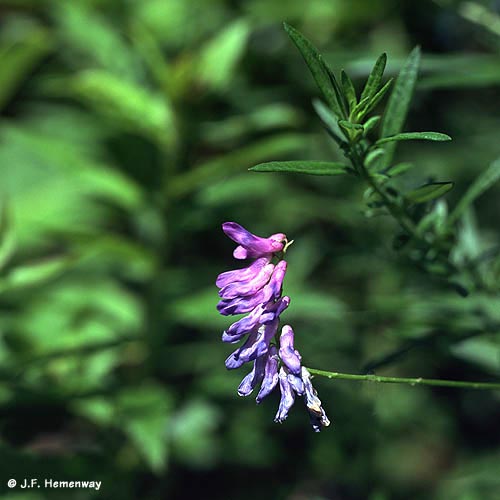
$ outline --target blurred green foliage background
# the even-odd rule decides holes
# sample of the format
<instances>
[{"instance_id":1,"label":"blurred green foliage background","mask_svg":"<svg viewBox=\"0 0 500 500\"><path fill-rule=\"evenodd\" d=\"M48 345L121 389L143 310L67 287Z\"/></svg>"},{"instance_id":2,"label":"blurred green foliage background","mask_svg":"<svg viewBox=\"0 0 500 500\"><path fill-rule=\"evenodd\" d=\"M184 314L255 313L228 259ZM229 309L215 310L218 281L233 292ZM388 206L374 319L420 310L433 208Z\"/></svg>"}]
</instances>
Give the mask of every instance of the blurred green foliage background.
<instances>
[{"instance_id":1,"label":"blurred green foliage background","mask_svg":"<svg viewBox=\"0 0 500 500\"><path fill-rule=\"evenodd\" d=\"M236 387L247 371L226 372L223 362L232 349L219 341L228 319L217 316L216 274L234 267L231 244L220 231L220 223L233 219L261 236L283 231L296 241L289 251L285 291L293 300L284 318L296 329L296 342L307 366L335 371L474 380L495 380L500 375L499 296L476 292L465 299L399 257L390 246L397 225L388 217L365 218L362 202L363 187L351 178L319 178L249 173L246 168L267 160L341 158L312 112L311 99L318 94L303 62L281 28L287 20L313 40L334 69L346 68L359 87L380 52L389 53L388 75L395 75L413 45L423 46L423 67L407 130L439 130L454 137L446 144L409 143L398 147L399 159L417 163L409 183L433 178L456 181L451 203L499 153L500 107L500 2L348 0L195 0L1 0L0 5L0 194L2 207L0 257L0 489L8 500L55 498L232 499L433 499L487 500L500 498L500 404L498 393L320 380L314 381L333 426L314 435L299 403L283 426L272 423L278 402L277 394L259 406L236 395ZM477 253L497 242L500 189L497 185L477 202L464 239L468 251ZM7 490L6 481L10 479L102 480L101 490Z\"/></svg>"}]
</instances>

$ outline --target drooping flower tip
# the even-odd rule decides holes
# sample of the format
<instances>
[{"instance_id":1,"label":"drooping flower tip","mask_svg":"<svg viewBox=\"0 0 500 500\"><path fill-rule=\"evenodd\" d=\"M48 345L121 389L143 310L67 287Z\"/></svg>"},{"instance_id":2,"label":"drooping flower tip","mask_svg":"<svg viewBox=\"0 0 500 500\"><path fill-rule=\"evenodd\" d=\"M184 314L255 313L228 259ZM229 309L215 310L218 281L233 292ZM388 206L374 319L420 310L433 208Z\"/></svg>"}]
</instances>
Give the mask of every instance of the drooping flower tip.
<instances>
[{"instance_id":1,"label":"drooping flower tip","mask_svg":"<svg viewBox=\"0 0 500 500\"><path fill-rule=\"evenodd\" d=\"M234 250L233 255L236 259L256 258L282 251L287 241L285 234L281 233L274 234L267 238L257 236L251 233L240 225L234 222L226 222L222 224L222 228L225 234L234 241L238 243L238 247Z\"/></svg>"},{"instance_id":2,"label":"drooping flower tip","mask_svg":"<svg viewBox=\"0 0 500 500\"><path fill-rule=\"evenodd\" d=\"M311 382L311 376L308 370L304 367L302 367L301 373L304 384L305 396L305 401L312 427L315 432L320 432L323 427L327 427L330 425L330 421L327 416L322 406L321 400L319 398L316 391Z\"/></svg>"}]
</instances>

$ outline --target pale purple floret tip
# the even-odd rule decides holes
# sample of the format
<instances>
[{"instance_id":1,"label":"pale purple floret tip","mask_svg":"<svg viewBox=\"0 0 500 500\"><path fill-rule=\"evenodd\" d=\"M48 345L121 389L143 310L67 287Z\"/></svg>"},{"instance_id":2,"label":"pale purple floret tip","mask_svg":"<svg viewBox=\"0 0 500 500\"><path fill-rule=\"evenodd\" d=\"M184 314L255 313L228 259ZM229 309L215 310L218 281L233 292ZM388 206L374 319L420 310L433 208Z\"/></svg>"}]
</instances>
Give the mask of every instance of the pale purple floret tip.
<instances>
[{"instance_id":1,"label":"pale purple floret tip","mask_svg":"<svg viewBox=\"0 0 500 500\"><path fill-rule=\"evenodd\" d=\"M222 333L222 341L230 343L245 341L226 360L226 369L236 369L249 362L253 363L252 369L239 385L237 393L241 396L247 396L260 386L256 399L258 404L278 387L282 395L275 421L280 423L285 420L297 396L303 397L314 431L318 432L330 424L311 381L311 375L301 364L301 356L294 346L294 333L292 327L288 325L283 326L278 340L280 316L290 304L290 297L282 295L283 282L287 269L287 263L282 257L290 243L284 233L277 233L265 238L254 235L235 222L227 222L222 225L224 233L238 244L232 255L237 259L256 259L245 268L220 273L216 281L221 299L217 306L219 313L226 316L240 314L248 314L231 325ZM273 258L278 261L273 263Z\"/></svg>"}]
</instances>

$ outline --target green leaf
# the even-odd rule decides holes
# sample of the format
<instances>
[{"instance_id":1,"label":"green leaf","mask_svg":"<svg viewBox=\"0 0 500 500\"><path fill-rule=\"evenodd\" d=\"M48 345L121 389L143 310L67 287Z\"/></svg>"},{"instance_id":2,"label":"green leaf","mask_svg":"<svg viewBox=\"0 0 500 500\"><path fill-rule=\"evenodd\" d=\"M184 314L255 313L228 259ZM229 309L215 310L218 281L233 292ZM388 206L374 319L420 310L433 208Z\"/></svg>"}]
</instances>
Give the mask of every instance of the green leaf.
<instances>
[{"instance_id":1,"label":"green leaf","mask_svg":"<svg viewBox=\"0 0 500 500\"><path fill-rule=\"evenodd\" d=\"M382 156L385 152L383 149L378 148L371 151L367 154L365 159L364 162L365 166L368 167L372 166L376 160Z\"/></svg>"},{"instance_id":2,"label":"green leaf","mask_svg":"<svg viewBox=\"0 0 500 500\"><path fill-rule=\"evenodd\" d=\"M298 49L303 57L318 87L325 98L328 105L339 115L346 117L342 100L338 98L343 94L334 76L328 69L321 56L312 43L297 30L284 22L284 28L287 33Z\"/></svg>"},{"instance_id":3,"label":"green leaf","mask_svg":"<svg viewBox=\"0 0 500 500\"><path fill-rule=\"evenodd\" d=\"M340 175L353 172L352 171L351 167L340 163L321 161L282 161L284 162L272 161L274 162L263 163L250 168L249 171L264 172L285 172L300 173L312 175L324 175L328 176L335 175Z\"/></svg>"},{"instance_id":4,"label":"green leaf","mask_svg":"<svg viewBox=\"0 0 500 500\"><path fill-rule=\"evenodd\" d=\"M402 174L406 172L414 166L414 164L409 162L403 162L401 163L395 164L385 171L386 175L390 177L395 177Z\"/></svg>"},{"instance_id":5,"label":"green leaf","mask_svg":"<svg viewBox=\"0 0 500 500\"><path fill-rule=\"evenodd\" d=\"M302 150L308 143L308 139L302 134L283 133L259 140L247 146L232 151L224 155L209 160L191 169L185 173L176 175L166 186L166 192L168 196L176 197L183 196L215 180L228 175L239 173L238 169L246 167L250 164L267 160L273 157L282 156L292 152Z\"/></svg>"},{"instance_id":6,"label":"green leaf","mask_svg":"<svg viewBox=\"0 0 500 500\"><path fill-rule=\"evenodd\" d=\"M45 261L23 265L15 268L9 272L6 277L0 281L0 292L8 291L41 284L60 275L68 268L72 261L69 257L64 256L48 259Z\"/></svg>"},{"instance_id":7,"label":"green leaf","mask_svg":"<svg viewBox=\"0 0 500 500\"><path fill-rule=\"evenodd\" d=\"M450 215L449 222L451 223L457 220L463 213L473 202L477 198L496 182L500 179L500 158L499 158L490 164L488 168L481 173L472 184L460 200L453 211Z\"/></svg>"},{"instance_id":8,"label":"green leaf","mask_svg":"<svg viewBox=\"0 0 500 500\"><path fill-rule=\"evenodd\" d=\"M125 432L135 447L139 451L153 471L158 472L164 468L167 462L168 452L168 436L167 431L170 418L170 412L173 405L171 396L160 386L149 384L143 386L124 389L118 396L118 406L115 425L119 425Z\"/></svg>"},{"instance_id":9,"label":"green leaf","mask_svg":"<svg viewBox=\"0 0 500 500\"><path fill-rule=\"evenodd\" d=\"M323 65L327 73L335 93L336 99L339 104L340 110L342 115L347 119L349 115L348 104L346 97L343 92L336 79L335 75L331 69L324 60L325 59L321 58L321 62Z\"/></svg>"},{"instance_id":10,"label":"green leaf","mask_svg":"<svg viewBox=\"0 0 500 500\"><path fill-rule=\"evenodd\" d=\"M341 72L341 82L344 94L346 96L349 106L350 113L354 108L356 106L357 102L356 92L352 81L343 69Z\"/></svg>"},{"instance_id":11,"label":"green leaf","mask_svg":"<svg viewBox=\"0 0 500 500\"><path fill-rule=\"evenodd\" d=\"M329 108L321 101L316 98L313 102L313 106L316 112L326 127L329 133L339 145L347 141L347 139L344 133L340 127L338 123L339 119L330 108Z\"/></svg>"},{"instance_id":12,"label":"green leaf","mask_svg":"<svg viewBox=\"0 0 500 500\"><path fill-rule=\"evenodd\" d=\"M240 19L230 24L216 35L205 47L201 53L198 68L198 75L201 81L206 85L216 90L224 90L231 83L237 64L243 55L250 32L250 27L248 22Z\"/></svg>"},{"instance_id":13,"label":"green leaf","mask_svg":"<svg viewBox=\"0 0 500 500\"><path fill-rule=\"evenodd\" d=\"M375 115L377 116L370 117L364 124L364 134L365 136L372 130L377 126L380 121L381 117L380 115Z\"/></svg>"},{"instance_id":14,"label":"green leaf","mask_svg":"<svg viewBox=\"0 0 500 500\"><path fill-rule=\"evenodd\" d=\"M18 39L14 39L3 42L0 48L0 66L2 70L0 73L0 109L5 104L20 85L24 78L28 76L33 69L52 47L53 41L49 32L41 28L34 28L26 30L23 26L17 26Z\"/></svg>"},{"instance_id":15,"label":"green leaf","mask_svg":"<svg viewBox=\"0 0 500 500\"><path fill-rule=\"evenodd\" d=\"M421 218L417 226L417 230L419 234L423 235L426 231L433 227L437 233L441 233L442 229L444 229L447 216L448 213L446 201L444 200L439 200L433 207L425 216Z\"/></svg>"},{"instance_id":16,"label":"green leaf","mask_svg":"<svg viewBox=\"0 0 500 500\"><path fill-rule=\"evenodd\" d=\"M104 16L102 10L92 6L90 2L56 2L51 10L57 37L58 47L64 48L59 53L70 61L76 61L88 68L93 67L108 71L118 77L133 82L141 81L144 75L139 61L123 35L122 30L117 29L111 19Z\"/></svg>"},{"instance_id":17,"label":"green leaf","mask_svg":"<svg viewBox=\"0 0 500 500\"><path fill-rule=\"evenodd\" d=\"M414 92L420 60L420 49L418 46L413 49L398 76L391 94L382 120L381 133L382 138L395 135L401 132L406 119L412 97ZM391 162L396 146L394 142L386 147L386 153L383 159L383 165L387 165Z\"/></svg>"},{"instance_id":18,"label":"green leaf","mask_svg":"<svg viewBox=\"0 0 500 500\"><path fill-rule=\"evenodd\" d=\"M434 183L431 183L420 187L405 194L406 199L414 203L423 203L437 198L442 196L452 189L455 183L452 182L438 182Z\"/></svg>"},{"instance_id":19,"label":"green leaf","mask_svg":"<svg viewBox=\"0 0 500 500\"><path fill-rule=\"evenodd\" d=\"M137 131L165 146L170 146L175 143L177 136L177 130L175 126L175 118L173 110L165 95L158 92L153 92L144 87L127 81L107 72L98 70L88 70L78 74L70 80L69 89L92 106L96 112L112 119L114 123ZM68 85L67 81L62 84Z\"/></svg>"},{"instance_id":20,"label":"green leaf","mask_svg":"<svg viewBox=\"0 0 500 500\"><path fill-rule=\"evenodd\" d=\"M387 60L387 56L385 52L379 56L370 74L361 96L361 100L364 98L374 96L377 92L381 83Z\"/></svg>"},{"instance_id":21,"label":"green leaf","mask_svg":"<svg viewBox=\"0 0 500 500\"><path fill-rule=\"evenodd\" d=\"M360 104L359 108L355 115L355 120L361 120L367 114L374 109L384 96L387 91L392 83L393 79L392 78L386 82L386 83L375 95L370 98L366 98L366 103L364 99Z\"/></svg>"},{"instance_id":22,"label":"green leaf","mask_svg":"<svg viewBox=\"0 0 500 500\"><path fill-rule=\"evenodd\" d=\"M380 139L374 144L379 145L394 141L417 140L444 141L450 141L451 137L447 135L442 133L432 132L410 132L408 133L402 133Z\"/></svg>"}]
</instances>

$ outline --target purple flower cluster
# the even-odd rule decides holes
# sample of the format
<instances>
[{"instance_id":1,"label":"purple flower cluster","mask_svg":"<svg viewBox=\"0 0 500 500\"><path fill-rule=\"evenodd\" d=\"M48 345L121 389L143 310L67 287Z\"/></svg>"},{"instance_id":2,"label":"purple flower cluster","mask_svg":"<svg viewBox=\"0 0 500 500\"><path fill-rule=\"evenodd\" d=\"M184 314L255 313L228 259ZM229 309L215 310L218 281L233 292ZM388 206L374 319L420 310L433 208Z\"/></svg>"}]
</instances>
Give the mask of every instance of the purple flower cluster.
<instances>
[{"instance_id":1,"label":"purple flower cluster","mask_svg":"<svg viewBox=\"0 0 500 500\"><path fill-rule=\"evenodd\" d=\"M264 238L254 235L235 222L227 222L222 225L224 233L238 244L232 255L237 259L255 259L248 267L221 273L216 281L221 299L217 306L219 313L223 315L249 314L231 325L222 335L222 340L231 344L246 338L245 342L227 358L225 364L228 369L236 369L248 362L253 362L253 369L242 381L238 389L239 396L248 396L256 387L260 386L256 399L258 404L278 386L281 392L281 399L275 421L281 423L287 418L290 409L294 403L296 395L303 396L314 431L318 432L330 423L327 417L311 381L311 376L305 367L301 366L301 356L294 346L294 333L290 325L283 326L279 339L277 338L280 316L290 303L290 298L282 295L282 285L287 267L286 260L279 260L275 265L271 262L276 253L285 253L288 242L285 234L279 233Z\"/></svg>"}]
</instances>

